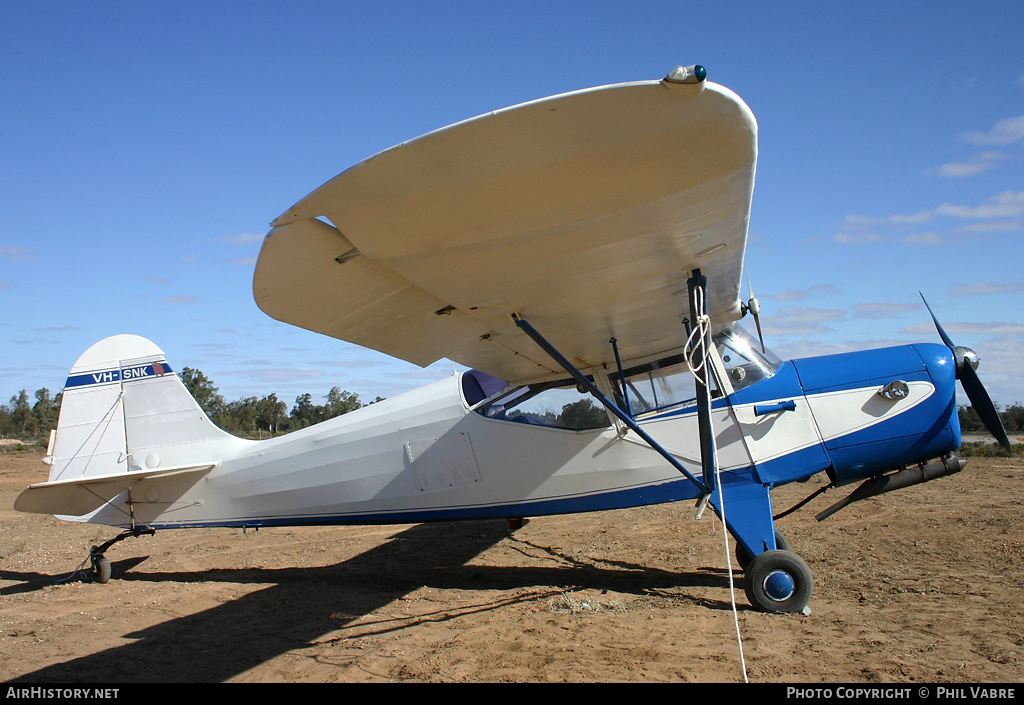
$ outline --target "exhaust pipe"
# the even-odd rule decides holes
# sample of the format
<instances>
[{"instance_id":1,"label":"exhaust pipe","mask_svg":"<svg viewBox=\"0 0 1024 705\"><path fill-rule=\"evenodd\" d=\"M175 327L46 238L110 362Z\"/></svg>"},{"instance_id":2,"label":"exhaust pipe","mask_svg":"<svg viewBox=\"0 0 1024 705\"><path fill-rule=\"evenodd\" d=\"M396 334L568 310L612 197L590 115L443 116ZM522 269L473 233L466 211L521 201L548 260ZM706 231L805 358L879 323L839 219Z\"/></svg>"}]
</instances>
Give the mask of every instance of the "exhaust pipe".
<instances>
[{"instance_id":1,"label":"exhaust pipe","mask_svg":"<svg viewBox=\"0 0 1024 705\"><path fill-rule=\"evenodd\" d=\"M890 474L876 476L868 479L843 500L816 515L816 519L820 522L850 504L863 499L901 489L960 472L966 465L966 461L953 452L943 458L934 460L926 464L922 463L912 468L905 468Z\"/></svg>"}]
</instances>

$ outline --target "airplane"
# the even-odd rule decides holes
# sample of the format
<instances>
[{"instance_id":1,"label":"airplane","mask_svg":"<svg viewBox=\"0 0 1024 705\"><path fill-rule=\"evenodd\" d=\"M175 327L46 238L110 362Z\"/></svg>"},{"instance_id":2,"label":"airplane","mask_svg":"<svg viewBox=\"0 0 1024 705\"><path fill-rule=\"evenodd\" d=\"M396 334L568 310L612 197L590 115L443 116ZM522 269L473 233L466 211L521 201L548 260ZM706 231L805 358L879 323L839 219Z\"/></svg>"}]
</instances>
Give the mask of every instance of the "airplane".
<instances>
[{"instance_id":1,"label":"airplane","mask_svg":"<svg viewBox=\"0 0 1024 705\"><path fill-rule=\"evenodd\" d=\"M15 509L123 529L89 554L93 576L100 583L112 577L106 551L120 540L165 529L407 523L498 518L515 527L525 518L692 500L698 518L710 506L733 538L749 604L762 612L808 613L815 577L775 524L773 488L825 473L831 488L863 483L845 499L817 516L822 519L854 501L958 472L964 467L955 393L957 379L995 438L1008 450L1010 443L976 371L978 355L953 343L932 314L941 341L782 361L763 344L757 298L740 299L757 153L757 123L747 104L697 66L676 67L665 78L578 90L494 111L423 135L366 159L328 181L272 221L254 270L253 296L271 318L424 366L446 358L467 368L453 376L289 434L261 440L237 439L211 423L159 347L144 338L121 334L96 342L72 366L46 456L50 476L20 493ZM759 333L754 337L739 324L749 314Z\"/></svg>"}]
</instances>

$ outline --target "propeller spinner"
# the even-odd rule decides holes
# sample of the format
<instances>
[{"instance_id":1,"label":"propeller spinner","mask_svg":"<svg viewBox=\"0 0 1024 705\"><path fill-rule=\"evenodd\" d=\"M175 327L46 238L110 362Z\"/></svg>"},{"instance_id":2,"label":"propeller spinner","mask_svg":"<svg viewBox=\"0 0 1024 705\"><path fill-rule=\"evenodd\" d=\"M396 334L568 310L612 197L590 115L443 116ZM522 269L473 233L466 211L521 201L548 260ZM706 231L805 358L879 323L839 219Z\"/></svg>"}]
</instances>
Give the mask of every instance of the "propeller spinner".
<instances>
[{"instance_id":1,"label":"propeller spinner","mask_svg":"<svg viewBox=\"0 0 1024 705\"><path fill-rule=\"evenodd\" d=\"M942 328L923 295L920 294L932 318L941 339L953 352L956 368L956 375L960 382L974 409L978 414L986 428L1005 450L1011 451L1010 443L997 411L995 407L976 372L979 361L977 354L969 348L955 345Z\"/></svg>"}]
</instances>

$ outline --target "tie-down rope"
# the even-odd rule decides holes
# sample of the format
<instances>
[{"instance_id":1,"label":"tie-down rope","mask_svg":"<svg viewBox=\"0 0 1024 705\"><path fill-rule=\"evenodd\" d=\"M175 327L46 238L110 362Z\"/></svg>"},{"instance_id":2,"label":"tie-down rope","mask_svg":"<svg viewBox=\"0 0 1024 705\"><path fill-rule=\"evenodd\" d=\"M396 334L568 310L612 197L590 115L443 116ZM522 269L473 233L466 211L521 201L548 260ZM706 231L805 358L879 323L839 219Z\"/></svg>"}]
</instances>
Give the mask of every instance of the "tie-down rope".
<instances>
[{"instance_id":1,"label":"tie-down rope","mask_svg":"<svg viewBox=\"0 0 1024 705\"><path fill-rule=\"evenodd\" d=\"M706 364L708 359L707 340L710 336L710 318L705 312L703 288L698 286L695 290L695 309L699 312L692 330L687 341L687 345L690 351L687 355L687 362L690 372L703 385L703 380L699 374ZM736 602L734 580L725 511L725 506L712 421L709 408L708 420L709 432L717 491L719 495L719 505L720 517L723 523L723 535L729 580L731 602L744 682L749 682L746 668ZM699 361L695 363L694 359L699 350Z\"/></svg>"}]
</instances>

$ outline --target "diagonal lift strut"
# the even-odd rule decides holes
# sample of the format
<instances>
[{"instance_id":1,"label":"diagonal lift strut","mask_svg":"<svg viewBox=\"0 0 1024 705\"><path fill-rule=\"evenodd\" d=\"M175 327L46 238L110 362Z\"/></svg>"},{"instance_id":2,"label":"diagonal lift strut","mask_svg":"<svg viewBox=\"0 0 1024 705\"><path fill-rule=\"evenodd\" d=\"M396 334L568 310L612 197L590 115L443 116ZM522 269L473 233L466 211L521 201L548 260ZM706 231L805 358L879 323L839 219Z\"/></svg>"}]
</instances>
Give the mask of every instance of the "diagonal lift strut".
<instances>
[{"instance_id":1,"label":"diagonal lift strut","mask_svg":"<svg viewBox=\"0 0 1024 705\"><path fill-rule=\"evenodd\" d=\"M702 380L698 378L698 391L703 386L704 394L698 394L698 405L701 418L701 444L704 482L697 478L681 464L677 458L659 444L636 423L634 419L599 390L596 385L574 366L527 321L517 314L513 314L512 318L516 325L536 343L558 364L598 401L698 488L704 497L710 496L714 482L714 475L709 470L713 463L713 446L710 442L710 434L704 431L711 428L704 420L710 413L710 396L708 392L707 377ZM694 277L691 281L691 311L694 311L694 288L706 286L699 274L699 270L695 270ZM707 374L708 367L706 359L702 370ZM711 450L706 453L705 446Z\"/></svg>"}]
</instances>

